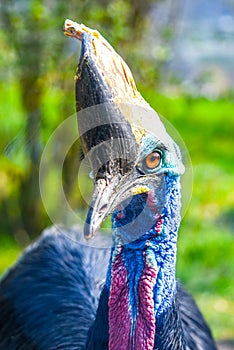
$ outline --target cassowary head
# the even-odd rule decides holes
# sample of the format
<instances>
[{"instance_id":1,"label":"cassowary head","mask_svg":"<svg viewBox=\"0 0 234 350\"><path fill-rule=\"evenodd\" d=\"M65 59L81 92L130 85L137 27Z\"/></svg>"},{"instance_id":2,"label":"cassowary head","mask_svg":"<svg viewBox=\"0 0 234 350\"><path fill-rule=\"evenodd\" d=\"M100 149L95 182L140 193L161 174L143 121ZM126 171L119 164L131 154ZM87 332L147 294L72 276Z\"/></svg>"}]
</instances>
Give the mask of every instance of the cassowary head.
<instances>
[{"instance_id":1,"label":"cassowary head","mask_svg":"<svg viewBox=\"0 0 234 350\"><path fill-rule=\"evenodd\" d=\"M108 297L108 334L109 338L108 349L113 350L121 349L148 350L159 348L157 342L161 340L156 334L161 332L157 325L167 310L172 307L176 289L175 270L177 233L180 221L180 176L184 170L179 149L168 134L156 112L148 105L137 90L131 73L127 65L99 33L83 26L67 20L65 24L65 34L78 38L81 42L81 53L76 76L76 103L79 129L82 147L91 167L94 181L94 189L84 231L86 238L92 238L108 214L112 212L113 240L110 262L105 283ZM101 302L100 311L103 319Z\"/></svg>"},{"instance_id":2,"label":"cassowary head","mask_svg":"<svg viewBox=\"0 0 234 350\"><path fill-rule=\"evenodd\" d=\"M95 185L84 231L86 238L92 238L103 221L113 211L113 225L121 234L123 241L127 242L135 240L150 229L163 211L171 182L167 179L177 179L184 171L179 148L167 133L157 113L150 107L137 90L131 73L127 65L102 36L97 32L71 21L67 20L65 24L65 34L79 39L82 44L76 79L76 103L79 129L83 150L90 164ZM180 198L177 199L176 208L180 208Z\"/></svg>"}]
</instances>

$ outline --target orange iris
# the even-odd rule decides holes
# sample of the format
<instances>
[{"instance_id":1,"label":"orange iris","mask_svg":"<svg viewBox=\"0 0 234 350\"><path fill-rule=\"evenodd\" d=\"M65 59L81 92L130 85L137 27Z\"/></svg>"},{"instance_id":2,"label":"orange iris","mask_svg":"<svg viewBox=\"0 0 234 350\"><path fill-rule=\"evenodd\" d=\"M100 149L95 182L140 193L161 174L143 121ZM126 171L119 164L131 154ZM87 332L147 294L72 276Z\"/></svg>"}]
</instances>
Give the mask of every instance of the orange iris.
<instances>
[{"instance_id":1,"label":"orange iris","mask_svg":"<svg viewBox=\"0 0 234 350\"><path fill-rule=\"evenodd\" d=\"M159 164L161 160L161 154L159 152L155 151L151 153L145 158L145 166L146 164L147 168L152 169L156 168Z\"/></svg>"}]
</instances>

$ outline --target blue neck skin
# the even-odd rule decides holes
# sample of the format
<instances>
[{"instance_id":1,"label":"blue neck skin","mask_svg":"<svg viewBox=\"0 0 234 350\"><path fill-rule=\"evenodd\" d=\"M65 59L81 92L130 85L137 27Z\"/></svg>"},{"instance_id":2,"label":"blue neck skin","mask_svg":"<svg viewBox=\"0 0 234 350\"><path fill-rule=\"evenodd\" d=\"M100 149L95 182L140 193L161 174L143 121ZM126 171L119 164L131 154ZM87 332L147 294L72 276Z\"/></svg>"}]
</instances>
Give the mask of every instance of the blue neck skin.
<instances>
[{"instance_id":1,"label":"blue neck skin","mask_svg":"<svg viewBox=\"0 0 234 350\"><path fill-rule=\"evenodd\" d=\"M142 194L134 196L132 200L125 208L117 210L113 213L112 221L113 225L113 236L114 244L112 251L109 268L107 273L106 286L110 292L112 280L111 272L116 256L120 254L128 274L127 280L129 291L129 302L131 307L132 319L135 320L138 300L138 283L144 269L148 266L155 268L157 271L157 276L153 291L155 318L157 319L164 310L171 305L174 296L176 285L175 274L176 256L177 234L180 222L180 209L181 205L180 190L180 178L177 176L165 175L164 180L163 205L158 213L157 211L159 192L152 190L149 202L149 194ZM134 237L134 241L129 241L129 237Z\"/></svg>"}]
</instances>

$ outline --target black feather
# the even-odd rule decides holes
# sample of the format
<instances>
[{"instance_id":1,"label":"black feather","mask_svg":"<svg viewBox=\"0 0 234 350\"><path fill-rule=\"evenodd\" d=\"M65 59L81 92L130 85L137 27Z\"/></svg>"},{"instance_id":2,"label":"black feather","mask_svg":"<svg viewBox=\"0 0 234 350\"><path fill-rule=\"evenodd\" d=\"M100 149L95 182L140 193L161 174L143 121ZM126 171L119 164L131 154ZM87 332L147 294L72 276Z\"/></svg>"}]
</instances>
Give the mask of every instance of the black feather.
<instances>
[{"instance_id":1,"label":"black feather","mask_svg":"<svg viewBox=\"0 0 234 350\"><path fill-rule=\"evenodd\" d=\"M75 235L72 231L64 233L53 228L44 233L43 237L28 249L14 268L9 271L0 284L0 350L14 350L18 349L27 350L38 349L42 350L65 349L84 349L89 329L94 320L99 298L101 282L105 276L109 255L105 249L97 249L79 244L74 242Z\"/></svg>"},{"instance_id":2,"label":"black feather","mask_svg":"<svg viewBox=\"0 0 234 350\"><path fill-rule=\"evenodd\" d=\"M105 278L109 255L109 251L105 249L97 249L82 245L74 242L75 235L72 231L64 233L53 228L43 234L42 238L28 249L15 267L9 271L0 284L0 350L42 350L69 349L108 350L108 291L105 286L99 299L101 281ZM170 307L157 319L156 328L155 350L184 350L213 350L217 349L209 329L192 297L183 289L181 285L177 283L177 291Z\"/></svg>"}]
</instances>

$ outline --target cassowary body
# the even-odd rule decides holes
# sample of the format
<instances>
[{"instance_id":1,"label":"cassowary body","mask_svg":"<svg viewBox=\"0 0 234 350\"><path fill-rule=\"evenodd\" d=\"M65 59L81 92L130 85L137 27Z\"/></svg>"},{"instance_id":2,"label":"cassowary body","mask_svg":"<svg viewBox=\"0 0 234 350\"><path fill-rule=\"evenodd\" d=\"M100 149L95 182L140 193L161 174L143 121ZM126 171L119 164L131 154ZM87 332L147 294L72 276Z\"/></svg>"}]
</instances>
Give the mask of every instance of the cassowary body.
<instances>
[{"instance_id":1,"label":"cassowary body","mask_svg":"<svg viewBox=\"0 0 234 350\"><path fill-rule=\"evenodd\" d=\"M0 284L0 349L43 349L141 350L216 349L211 333L191 296L176 282L175 273L177 234L180 222L180 176L184 171L178 147L167 134L158 117L150 108L137 91L128 67L103 38L96 32L68 21L65 28L67 34L82 40L82 50L78 68L76 85L78 120L83 150L89 160L94 176L94 190L84 231L87 238L93 237L105 217L112 211L112 237L113 241L109 259L106 249L97 249L75 243L76 233L52 229L45 233L42 238L28 249L15 267L10 270Z\"/></svg>"}]
</instances>

